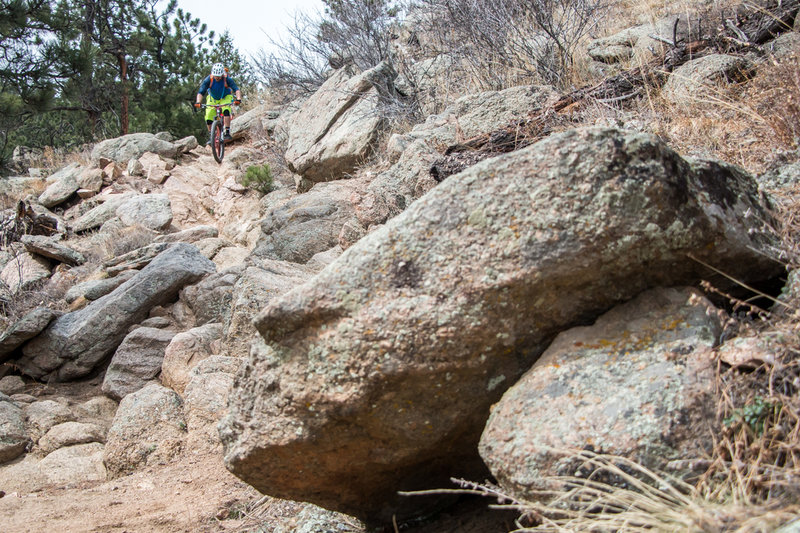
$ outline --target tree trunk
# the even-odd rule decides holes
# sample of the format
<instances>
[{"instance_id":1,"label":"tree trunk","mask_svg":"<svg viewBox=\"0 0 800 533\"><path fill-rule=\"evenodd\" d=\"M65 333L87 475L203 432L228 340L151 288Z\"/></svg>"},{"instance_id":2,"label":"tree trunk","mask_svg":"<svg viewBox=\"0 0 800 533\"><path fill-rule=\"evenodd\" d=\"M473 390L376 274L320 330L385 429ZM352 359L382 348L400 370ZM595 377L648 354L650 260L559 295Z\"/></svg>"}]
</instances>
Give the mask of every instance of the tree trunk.
<instances>
[{"instance_id":1,"label":"tree trunk","mask_svg":"<svg viewBox=\"0 0 800 533\"><path fill-rule=\"evenodd\" d=\"M129 104L128 81L128 66L124 54L119 54L117 57L119 63L122 94L121 97L121 114L120 118L121 128L121 134L124 135L128 134L129 126Z\"/></svg>"}]
</instances>

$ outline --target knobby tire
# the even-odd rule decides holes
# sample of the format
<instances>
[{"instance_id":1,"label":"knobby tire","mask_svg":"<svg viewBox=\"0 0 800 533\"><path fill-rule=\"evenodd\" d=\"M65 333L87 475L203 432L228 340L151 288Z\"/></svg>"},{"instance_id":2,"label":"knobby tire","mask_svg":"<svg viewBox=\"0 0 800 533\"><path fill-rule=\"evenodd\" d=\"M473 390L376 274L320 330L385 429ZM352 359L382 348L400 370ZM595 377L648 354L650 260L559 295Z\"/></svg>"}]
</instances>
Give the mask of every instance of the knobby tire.
<instances>
[{"instance_id":1,"label":"knobby tire","mask_svg":"<svg viewBox=\"0 0 800 533\"><path fill-rule=\"evenodd\" d=\"M215 120L212 125L211 135L212 143L212 151L215 159L218 163L222 163L224 155L225 143L223 136L224 134L223 123L219 120Z\"/></svg>"}]
</instances>

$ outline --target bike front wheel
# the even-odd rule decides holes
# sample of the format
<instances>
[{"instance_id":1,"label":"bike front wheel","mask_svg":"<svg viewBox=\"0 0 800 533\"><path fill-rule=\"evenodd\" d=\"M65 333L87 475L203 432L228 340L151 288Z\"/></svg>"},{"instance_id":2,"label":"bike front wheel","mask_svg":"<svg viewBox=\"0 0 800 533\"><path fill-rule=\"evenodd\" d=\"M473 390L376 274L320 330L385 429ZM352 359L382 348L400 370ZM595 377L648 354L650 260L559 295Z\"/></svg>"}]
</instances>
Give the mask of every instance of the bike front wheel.
<instances>
[{"instance_id":1,"label":"bike front wheel","mask_svg":"<svg viewBox=\"0 0 800 533\"><path fill-rule=\"evenodd\" d=\"M212 123L211 134L211 139L212 151L215 159L218 163L222 163L224 155L225 144L224 137L224 130L222 122L220 120L216 120Z\"/></svg>"}]
</instances>

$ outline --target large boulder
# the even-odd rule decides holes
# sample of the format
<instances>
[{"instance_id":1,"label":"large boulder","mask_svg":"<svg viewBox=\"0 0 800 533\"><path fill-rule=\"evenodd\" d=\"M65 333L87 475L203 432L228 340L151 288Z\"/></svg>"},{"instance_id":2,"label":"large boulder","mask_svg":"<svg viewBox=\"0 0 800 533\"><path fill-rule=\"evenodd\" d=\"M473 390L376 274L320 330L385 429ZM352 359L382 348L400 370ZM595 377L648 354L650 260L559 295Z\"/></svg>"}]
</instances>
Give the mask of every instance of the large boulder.
<instances>
[{"instance_id":1,"label":"large boulder","mask_svg":"<svg viewBox=\"0 0 800 533\"><path fill-rule=\"evenodd\" d=\"M174 336L164 350L160 367L162 384L182 394L189 381L191 370L202 361L215 353L214 346L222 335L222 325L218 323L209 323L178 334Z\"/></svg>"},{"instance_id":2,"label":"large boulder","mask_svg":"<svg viewBox=\"0 0 800 533\"><path fill-rule=\"evenodd\" d=\"M73 163L58 171L47 179L48 186L38 199L39 203L48 208L55 206L65 201L73 195L80 187L78 183L78 178L81 174L84 171L78 163Z\"/></svg>"},{"instance_id":3,"label":"large boulder","mask_svg":"<svg viewBox=\"0 0 800 533\"><path fill-rule=\"evenodd\" d=\"M201 239L217 237L219 233L217 227L206 225L198 225L173 233L160 235L153 240L156 242L186 242L193 243Z\"/></svg>"},{"instance_id":4,"label":"large boulder","mask_svg":"<svg viewBox=\"0 0 800 533\"><path fill-rule=\"evenodd\" d=\"M32 441L35 443L53 427L59 424L66 422L74 421L76 417L70 408L63 402L52 400L44 400L34 402L24 407L25 424L26 430Z\"/></svg>"},{"instance_id":5,"label":"large boulder","mask_svg":"<svg viewBox=\"0 0 800 533\"><path fill-rule=\"evenodd\" d=\"M776 275L778 267L758 251L775 242L770 213L752 178L738 168L711 161L687 162L655 137L608 128L586 128L559 133L519 151L480 163L446 180L384 226L367 235L306 284L272 301L254 321L269 349L253 352L238 377L221 430L228 469L257 489L284 498L301 500L382 521L399 512L396 491L446 484L451 476L481 476L477 444L491 407L544 350L557 332L587 321L652 286L690 284L702 278L718 281L699 261L724 267L729 275L746 282Z\"/></svg>"},{"instance_id":6,"label":"large boulder","mask_svg":"<svg viewBox=\"0 0 800 533\"><path fill-rule=\"evenodd\" d=\"M77 233L89 230L100 228L103 224L116 216L117 209L127 201L136 195L132 191L119 194L109 195L103 199L101 203L83 214L76 220L72 224L73 231Z\"/></svg>"},{"instance_id":7,"label":"large boulder","mask_svg":"<svg viewBox=\"0 0 800 533\"><path fill-rule=\"evenodd\" d=\"M62 244L54 237L48 237L41 235L23 235L20 240L28 252L61 262L73 266L81 264L85 262L85 258L81 253L66 245Z\"/></svg>"},{"instance_id":8,"label":"large boulder","mask_svg":"<svg viewBox=\"0 0 800 533\"><path fill-rule=\"evenodd\" d=\"M384 122L380 108L380 96L377 87L387 86L394 77L394 73L389 63L384 62L370 70L354 76L350 69L344 68L333 74L302 106L292 117L288 131L289 137L285 156L290 170L315 183L345 178L361 162L370 155Z\"/></svg>"},{"instance_id":9,"label":"large boulder","mask_svg":"<svg viewBox=\"0 0 800 533\"><path fill-rule=\"evenodd\" d=\"M253 320L263 306L279 296L304 283L316 273L311 267L278 260L263 260L245 269L232 288L229 307L229 316L225 323L223 338L223 350L228 355L242 357L248 356L251 341L259 336L253 324Z\"/></svg>"},{"instance_id":10,"label":"large boulder","mask_svg":"<svg viewBox=\"0 0 800 533\"><path fill-rule=\"evenodd\" d=\"M104 446L98 442L90 442L60 448L47 455L37 466L38 473L43 479L44 484L62 486L71 484L76 485L87 482L106 481L107 472L103 462Z\"/></svg>"},{"instance_id":11,"label":"large boulder","mask_svg":"<svg viewBox=\"0 0 800 533\"><path fill-rule=\"evenodd\" d=\"M193 368L189 374L189 380L185 389L185 410L188 429L196 437L201 437L200 442L219 446L219 434L216 427L218 422L227 412L228 397L233 385L234 377L243 362L241 358L214 355L202 361Z\"/></svg>"},{"instance_id":12,"label":"large boulder","mask_svg":"<svg viewBox=\"0 0 800 533\"><path fill-rule=\"evenodd\" d=\"M10 200L6 205L10 205L11 201L15 201L23 199L30 195L38 196L45 190L47 183L42 177L30 177L12 176L0 180L0 197L7 198Z\"/></svg>"},{"instance_id":13,"label":"large boulder","mask_svg":"<svg viewBox=\"0 0 800 533\"><path fill-rule=\"evenodd\" d=\"M210 275L198 283L188 287L181 292L181 299L194 313L197 326L213 322L225 322L229 320L233 287L244 271L245 265L238 266Z\"/></svg>"},{"instance_id":14,"label":"large boulder","mask_svg":"<svg viewBox=\"0 0 800 533\"><path fill-rule=\"evenodd\" d=\"M80 310L63 315L52 322L46 330L23 347L23 356L16 363L24 373L36 378L47 377L60 380L74 379L88 374L120 345L131 326L142 321L153 307L174 301L182 288L215 271L213 263L201 255L195 246L184 243L177 243L161 253L138 273L111 293L98 299Z\"/></svg>"},{"instance_id":15,"label":"large boulder","mask_svg":"<svg viewBox=\"0 0 800 533\"><path fill-rule=\"evenodd\" d=\"M19 145L14 147L12 154L10 167L18 172L27 172L27 169L35 165L44 158L44 151L39 148L35 148Z\"/></svg>"},{"instance_id":16,"label":"large boulder","mask_svg":"<svg viewBox=\"0 0 800 533\"><path fill-rule=\"evenodd\" d=\"M77 284L72 287L65 293L64 298L67 303L71 303L82 297L88 300L96 300L110 293L118 287L136 275L138 271L132 270L128 270L118 274L114 277L98 279L91 279Z\"/></svg>"},{"instance_id":17,"label":"large boulder","mask_svg":"<svg viewBox=\"0 0 800 533\"><path fill-rule=\"evenodd\" d=\"M219 187L219 169L206 165L178 165L171 172L171 176L163 183L163 191L169 195L170 204L173 216L173 226L180 230L200 225L216 225L216 219L215 214L218 207L215 202L214 197Z\"/></svg>"},{"instance_id":18,"label":"large boulder","mask_svg":"<svg viewBox=\"0 0 800 533\"><path fill-rule=\"evenodd\" d=\"M22 459L9 464L0 469L0 483L6 493L15 492L26 494L31 493L55 486L64 487L70 485L75 486L88 482L105 481L107 474L102 461L104 445L98 442L62 447L42 458L34 454L28 454Z\"/></svg>"},{"instance_id":19,"label":"large boulder","mask_svg":"<svg viewBox=\"0 0 800 533\"><path fill-rule=\"evenodd\" d=\"M129 473L142 466L155 464L172 459L179 454L182 449L186 428L182 401L175 391L154 383L122 398L107 436L103 460L110 476L115 477Z\"/></svg>"},{"instance_id":20,"label":"large boulder","mask_svg":"<svg viewBox=\"0 0 800 533\"><path fill-rule=\"evenodd\" d=\"M430 116L422 123L415 126L410 132L400 135L394 135L390 143L391 150L398 154L415 140L424 140L433 146L445 146L455 144L484 133L498 129L538 111L549 101L557 97L557 93L549 86L530 85L513 87L502 91L489 91L463 96L439 114Z\"/></svg>"},{"instance_id":21,"label":"large boulder","mask_svg":"<svg viewBox=\"0 0 800 533\"><path fill-rule=\"evenodd\" d=\"M51 276L51 266L49 260L37 254L33 254L24 252L17 255L7 263L5 265L0 272L0 282L5 285L3 288L15 293L29 289L44 280Z\"/></svg>"},{"instance_id":22,"label":"large boulder","mask_svg":"<svg viewBox=\"0 0 800 533\"><path fill-rule=\"evenodd\" d=\"M396 82L397 89L405 94L413 94L419 105L421 113L425 116L430 116L441 110L440 106L442 101L446 101L451 94L453 87L457 87L467 79L468 72L466 63L459 58L459 53L441 53L434 57L410 62Z\"/></svg>"},{"instance_id":23,"label":"large boulder","mask_svg":"<svg viewBox=\"0 0 800 533\"><path fill-rule=\"evenodd\" d=\"M279 110L270 108L266 105L262 105L233 118L231 122L231 134L234 140L240 140L248 136L255 139L267 139L270 135L274 133L275 124L280 114Z\"/></svg>"},{"instance_id":24,"label":"large boulder","mask_svg":"<svg viewBox=\"0 0 800 533\"><path fill-rule=\"evenodd\" d=\"M60 448L81 444L96 442L101 443L105 442L106 429L98 424L77 422L67 422L54 426L44 435L38 440L38 448L39 452L46 455Z\"/></svg>"},{"instance_id":25,"label":"large boulder","mask_svg":"<svg viewBox=\"0 0 800 533\"><path fill-rule=\"evenodd\" d=\"M91 152L91 160L98 161L105 159L127 165L132 158L139 158L149 151L164 157L174 158L178 155L180 147L174 143L161 139L150 133L134 133L103 141L97 144Z\"/></svg>"},{"instance_id":26,"label":"large boulder","mask_svg":"<svg viewBox=\"0 0 800 533\"><path fill-rule=\"evenodd\" d=\"M23 410L4 394L0 393L0 464L10 461L23 454L30 441L25 430Z\"/></svg>"},{"instance_id":27,"label":"large boulder","mask_svg":"<svg viewBox=\"0 0 800 533\"><path fill-rule=\"evenodd\" d=\"M705 421L713 419L716 362L712 350L722 332L725 316L695 289L652 289L601 316L594 325L562 331L532 368L508 391L494 408L480 442L480 454L504 489L524 499L547 487L546 478L564 473L569 464L564 455L575 449L593 449L597 452L626 457L652 469L663 469L667 461L710 453L712 440L710 430Z\"/></svg>"},{"instance_id":28,"label":"large boulder","mask_svg":"<svg viewBox=\"0 0 800 533\"><path fill-rule=\"evenodd\" d=\"M7 360L13 352L25 342L35 337L45 329L50 323L54 319L63 314L63 312L44 307L37 307L16 321L0 335L0 362Z\"/></svg>"},{"instance_id":29,"label":"large boulder","mask_svg":"<svg viewBox=\"0 0 800 533\"><path fill-rule=\"evenodd\" d=\"M132 197L123 202L117 209L115 213L122 223L127 226L138 225L150 229L158 231L167 228L171 223L173 219L169 196L166 194L145 194Z\"/></svg>"},{"instance_id":30,"label":"large boulder","mask_svg":"<svg viewBox=\"0 0 800 533\"><path fill-rule=\"evenodd\" d=\"M113 399L118 400L142 388L160 373L166 350L176 333L175 331L149 327L138 327L126 336L115 352L106 371L102 387L102 391Z\"/></svg>"},{"instance_id":31,"label":"large boulder","mask_svg":"<svg viewBox=\"0 0 800 533\"><path fill-rule=\"evenodd\" d=\"M754 64L747 57L722 54L711 54L687 62L674 70L670 75L662 89L662 94L666 100L676 104L685 105L693 103L710 95L715 96L719 84L741 81L749 77L754 69Z\"/></svg>"},{"instance_id":32,"label":"large boulder","mask_svg":"<svg viewBox=\"0 0 800 533\"><path fill-rule=\"evenodd\" d=\"M261 235L253 251L254 256L277 259L299 263L305 263L314 255L329 249L337 245L339 235L346 222L356 215L351 199L354 193L363 182L356 180L347 180L318 185L307 193L298 196L267 211L261 223Z\"/></svg>"},{"instance_id":33,"label":"large boulder","mask_svg":"<svg viewBox=\"0 0 800 533\"><path fill-rule=\"evenodd\" d=\"M141 169L134 163L129 162L128 166L134 166L139 174L149 181L156 184L161 184L170 176L170 171L175 165L175 160L166 160L154 153L149 152L144 154L137 160L131 160L136 161L141 165Z\"/></svg>"},{"instance_id":34,"label":"large boulder","mask_svg":"<svg viewBox=\"0 0 800 533\"><path fill-rule=\"evenodd\" d=\"M654 22L627 28L613 35L591 41L587 47L587 52L590 58L601 63L623 63L633 59L645 62L649 61L654 55L661 56L667 51L668 43L675 39L679 42L688 40L691 30L687 17L679 15L669 15Z\"/></svg>"}]
</instances>

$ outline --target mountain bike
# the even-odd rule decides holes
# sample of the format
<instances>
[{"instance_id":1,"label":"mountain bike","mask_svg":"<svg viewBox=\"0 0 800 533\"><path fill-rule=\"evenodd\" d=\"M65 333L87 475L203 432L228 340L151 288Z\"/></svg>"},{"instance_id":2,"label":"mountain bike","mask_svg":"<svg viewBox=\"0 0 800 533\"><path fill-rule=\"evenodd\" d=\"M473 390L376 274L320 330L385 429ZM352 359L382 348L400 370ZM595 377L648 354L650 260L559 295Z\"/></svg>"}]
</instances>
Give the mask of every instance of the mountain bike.
<instances>
[{"instance_id":1,"label":"mountain bike","mask_svg":"<svg viewBox=\"0 0 800 533\"><path fill-rule=\"evenodd\" d=\"M222 108L227 107L233 107L234 103L226 104L201 104L200 108L204 109L208 107L215 107L215 117L211 126L210 137L212 150L215 160L221 164L223 160L225 148L224 133L224 117ZM195 113L198 108L194 107Z\"/></svg>"}]
</instances>

